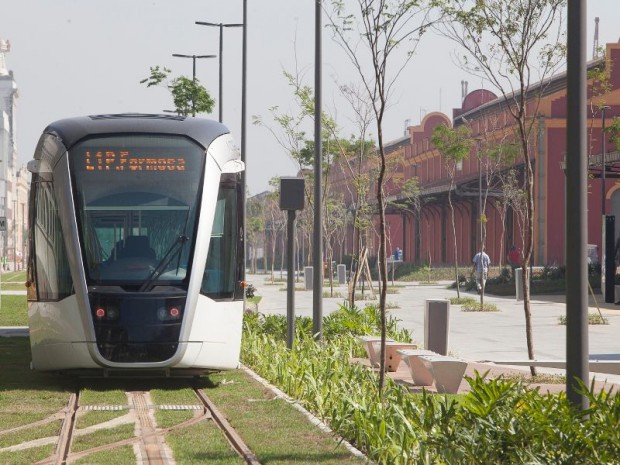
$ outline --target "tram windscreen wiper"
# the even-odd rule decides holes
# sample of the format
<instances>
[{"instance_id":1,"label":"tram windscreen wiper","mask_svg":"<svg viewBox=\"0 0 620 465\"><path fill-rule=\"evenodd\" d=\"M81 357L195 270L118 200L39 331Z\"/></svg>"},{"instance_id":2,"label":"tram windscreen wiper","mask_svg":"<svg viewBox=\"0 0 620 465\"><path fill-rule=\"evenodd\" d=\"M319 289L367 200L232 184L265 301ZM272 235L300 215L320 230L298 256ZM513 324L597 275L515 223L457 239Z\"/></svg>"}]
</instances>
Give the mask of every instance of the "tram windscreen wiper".
<instances>
[{"instance_id":1,"label":"tram windscreen wiper","mask_svg":"<svg viewBox=\"0 0 620 465\"><path fill-rule=\"evenodd\" d=\"M180 259L180 254L185 243L189 238L184 235L180 235L177 239L171 246L148 277L142 284L139 289L139 292L146 292L151 290L152 284L163 272L171 261L172 261L176 254L179 254L179 261Z\"/></svg>"}]
</instances>

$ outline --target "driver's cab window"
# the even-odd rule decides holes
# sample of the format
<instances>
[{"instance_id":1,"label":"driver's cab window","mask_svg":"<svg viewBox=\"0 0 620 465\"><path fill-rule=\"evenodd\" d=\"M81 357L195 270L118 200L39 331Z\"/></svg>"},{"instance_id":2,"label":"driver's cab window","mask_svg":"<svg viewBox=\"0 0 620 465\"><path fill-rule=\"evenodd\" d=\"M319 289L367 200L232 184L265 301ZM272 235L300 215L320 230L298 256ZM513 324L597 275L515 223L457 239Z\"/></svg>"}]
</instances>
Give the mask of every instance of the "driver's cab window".
<instances>
[{"instance_id":1,"label":"driver's cab window","mask_svg":"<svg viewBox=\"0 0 620 465\"><path fill-rule=\"evenodd\" d=\"M207 260L202 282L201 292L214 299L232 298L235 290L235 276L237 253L237 191L234 184L222 184L219 189L218 196L210 239Z\"/></svg>"}]
</instances>

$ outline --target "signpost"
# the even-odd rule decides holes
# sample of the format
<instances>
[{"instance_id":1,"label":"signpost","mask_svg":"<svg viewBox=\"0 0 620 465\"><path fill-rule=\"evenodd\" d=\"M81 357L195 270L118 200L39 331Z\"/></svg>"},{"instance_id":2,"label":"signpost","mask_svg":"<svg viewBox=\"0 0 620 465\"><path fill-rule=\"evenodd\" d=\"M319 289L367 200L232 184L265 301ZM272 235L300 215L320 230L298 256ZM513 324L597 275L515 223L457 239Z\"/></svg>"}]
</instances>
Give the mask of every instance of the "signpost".
<instances>
[{"instance_id":1,"label":"signpost","mask_svg":"<svg viewBox=\"0 0 620 465\"><path fill-rule=\"evenodd\" d=\"M6 232L7 228L6 217L0 217L0 232ZM1 300L2 284L2 280L1 278L2 274L0 271L0 308L1 306Z\"/></svg>"}]
</instances>

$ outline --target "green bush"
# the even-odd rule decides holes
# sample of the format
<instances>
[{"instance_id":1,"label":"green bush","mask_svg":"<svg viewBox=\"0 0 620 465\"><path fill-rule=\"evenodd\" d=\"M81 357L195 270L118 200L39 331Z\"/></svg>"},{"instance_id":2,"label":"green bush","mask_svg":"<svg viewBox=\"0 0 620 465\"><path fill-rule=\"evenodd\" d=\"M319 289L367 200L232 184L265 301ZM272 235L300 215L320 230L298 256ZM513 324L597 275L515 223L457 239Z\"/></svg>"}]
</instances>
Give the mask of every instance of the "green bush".
<instances>
[{"instance_id":1,"label":"green bush","mask_svg":"<svg viewBox=\"0 0 620 465\"><path fill-rule=\"evenodd\" d=\"M378 393L377 373L359 364L350 363L351 354L357 344L352 337L346 337L360 329L355 324L353 329L346 328L349 315L355 321L375 316L360 315L359 310L343 309L344 314L334 318L332 323L343 330L321 344L300 331L291 351L263 326L267 320L246 316L242 355L243 362L298 401L379 464L442 464L446 465L503 464L617 464L620 451L620 397L609 390L594 394L592 389L583 388L591 407L584 411L574 410L564 394L550 394L527 388L520 380L488 379L483 375L467 378L471 389L469 393L459 396L411 394L406 387L387 378L383 391Z\"/></svg>"}]
</instances>

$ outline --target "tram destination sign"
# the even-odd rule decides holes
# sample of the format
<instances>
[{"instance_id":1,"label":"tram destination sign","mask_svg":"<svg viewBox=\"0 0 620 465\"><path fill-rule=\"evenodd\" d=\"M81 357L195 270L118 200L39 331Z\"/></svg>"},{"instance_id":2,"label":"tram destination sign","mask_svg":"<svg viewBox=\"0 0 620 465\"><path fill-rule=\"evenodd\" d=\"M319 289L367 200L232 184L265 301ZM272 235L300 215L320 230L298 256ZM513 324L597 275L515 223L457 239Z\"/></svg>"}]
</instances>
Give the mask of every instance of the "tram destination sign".
<instances>
[{"instance_id":1,"label":"tram destination sign","mask_svg":"<svg viewBox=\"0 0 620 465\"><path fill-rule=\"evenodd\" d=\"M164 156L160 155L135 155L127 151L94 151L86 150L84 154L84 164L86 171L185 171L186 167L186 161L183 156L173 155Z\"/></svg>"},{"instance_id":2,"label":"tram destination sign","mask_svg":"<svg viewBox=\"0 0 620 465\"><path fill-rule=\"evenodd\" d=\"M0 231L3 232L7 230L7 228L6 217L0 217Z\"/></svg>"}]
</instances>

